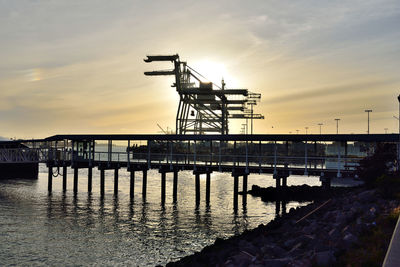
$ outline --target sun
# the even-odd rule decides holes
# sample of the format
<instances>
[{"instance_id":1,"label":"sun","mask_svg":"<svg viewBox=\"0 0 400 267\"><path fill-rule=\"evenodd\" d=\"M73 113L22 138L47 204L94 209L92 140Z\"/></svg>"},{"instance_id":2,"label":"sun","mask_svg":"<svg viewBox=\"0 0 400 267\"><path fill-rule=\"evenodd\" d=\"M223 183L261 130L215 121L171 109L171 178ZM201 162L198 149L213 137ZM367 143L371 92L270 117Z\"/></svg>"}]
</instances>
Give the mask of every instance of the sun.
<instances>
[{"instance_id":1,"label":"sun","mask_svg":"<svg viewBox=\"0 0 400 267\"><path fill-rule=\"evenodd\" d=\"M205 81L209 81L220 86L223 78L227 88L234 88L238 85L236 79L231 76L226 66L222 63L209 60L202 60L193 63L190 66L204 77L198 77Z\"/></svg>"}]
</instances>

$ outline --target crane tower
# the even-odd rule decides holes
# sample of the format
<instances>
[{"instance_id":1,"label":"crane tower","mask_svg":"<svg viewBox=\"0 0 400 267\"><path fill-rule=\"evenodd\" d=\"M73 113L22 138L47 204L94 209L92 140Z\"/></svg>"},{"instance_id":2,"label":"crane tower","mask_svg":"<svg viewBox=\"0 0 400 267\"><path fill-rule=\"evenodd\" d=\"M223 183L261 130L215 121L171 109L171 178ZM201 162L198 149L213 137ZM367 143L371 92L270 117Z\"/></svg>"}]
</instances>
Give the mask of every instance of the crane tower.
<instances>
[{"instance_id":1,"label":"crane tower","mask_svg":"<svg viewBox=\"0 0 400 267\"><path fill-rule=\"evenodd\" d=\"M252 124L252 119L265 119L262 115L253 113L253 107L261 98L261 94L249 92L247 89L226 89L223 79L220 86L215 85L184 62L179 60L179 54L173 55L158 55L148 56L144 61L148 63L158 61L169 61L173 63L174 69L145 72L144 74L148 76L169 75L175 76L175 82L171 87L175 87L180 99L176 117L176 134L201 134L212 133L229 134L228 119L250 119Z\"/></svg>"}]
</instances>

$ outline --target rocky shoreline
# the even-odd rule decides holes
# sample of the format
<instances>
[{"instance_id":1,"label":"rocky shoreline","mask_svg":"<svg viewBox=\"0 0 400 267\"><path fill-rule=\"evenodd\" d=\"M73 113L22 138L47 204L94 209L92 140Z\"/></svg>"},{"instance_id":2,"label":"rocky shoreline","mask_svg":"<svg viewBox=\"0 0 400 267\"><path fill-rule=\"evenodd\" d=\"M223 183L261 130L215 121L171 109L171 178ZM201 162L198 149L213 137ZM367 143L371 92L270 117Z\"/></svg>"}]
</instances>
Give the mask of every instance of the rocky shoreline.
<instances>
[{"instance_id":1,"label":"rocky shoreline","mask_svg":"<svg viewBox=\"0 0 400 267\"><path fill-rule=\"evenodd\" d=\"M305 185L291 186L278 188L272 187L263 188L254 184L251 189L247 192L253 196L260 197L264 202L282 200L291 201L296 201L300 202L307 201L313 201L318 200L327 199L331 197L338 196L350 191L352 191L357 187L331 187L330 189L326 189L320 186L311 186L303 184Z\"/></svg>"},{"instance_id":2,"label":"rocky shoreline","mask_svg":"<svg viewBox=\"0 0 400 267\"><path fill-rule=\"evenodd\" d=\"M346 193L323 200L318 200L306 206L290 210L286 215L277 218L266 225L261 225L254 229L225 240L217 239L214 244L206 247L200 252L183 258L176 262L168 263L167 266L330 266L338 264L338 258L345 253L347 249L360 243L359 236L375 226L377 217L381 214L388 214L400 205L400 201L383 199L376 190L366 190L362 188L348 189Z\"/></svg>"}]
</instances>

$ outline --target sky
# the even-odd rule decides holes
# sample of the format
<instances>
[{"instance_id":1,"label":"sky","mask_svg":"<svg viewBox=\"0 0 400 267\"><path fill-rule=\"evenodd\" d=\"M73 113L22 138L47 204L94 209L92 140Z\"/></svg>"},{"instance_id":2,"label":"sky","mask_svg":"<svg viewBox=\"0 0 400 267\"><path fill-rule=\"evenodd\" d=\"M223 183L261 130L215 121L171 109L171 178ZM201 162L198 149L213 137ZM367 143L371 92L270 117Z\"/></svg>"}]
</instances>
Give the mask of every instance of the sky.
<instances>
[{"instance_id":1,"label":"sky","mask_svg":"<svg viewBox=\"0 0 400 267\"><path fill-rule=\"evenodd\" d=\"M238 1L234 0L218 1L110 1L106 0L68 1L41 0L23 1L0 0L0 136L15 138L41 138L57 134L102 133L159 133L157 122L164 128L174 129L178 98L175 88L171 88L173 77L146 77L142 72L157 69L169 68L171 64L149 63L142 61L147 54L179 54L181 59L215 82L224 77L228 88L245 88L262 94L261 102L255 107L255 112L263 114L266 119L255 121L255 133L271 134L305 132L305 126L311 134L319 133L319 123L323 123L322 133L336 133L335 118L339 118L339 133L367 133L367 109L374 110L370 114L370 133L397 132L399 107L397 97L400 92L400 7L398 0L322 1ZM230 123L230 133L239 133L242 121Z\"/></svg>"}]
</instances>

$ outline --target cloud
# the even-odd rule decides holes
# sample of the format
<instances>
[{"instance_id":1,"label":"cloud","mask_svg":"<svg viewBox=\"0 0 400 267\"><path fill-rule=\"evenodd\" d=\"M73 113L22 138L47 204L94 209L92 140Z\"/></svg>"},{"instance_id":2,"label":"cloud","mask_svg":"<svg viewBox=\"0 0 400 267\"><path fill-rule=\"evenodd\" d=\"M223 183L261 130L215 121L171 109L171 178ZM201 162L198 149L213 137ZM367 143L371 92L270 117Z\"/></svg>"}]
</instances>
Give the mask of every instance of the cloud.
<instances>
[{"instance_id":1,"label":"cloud","mask_svg":"<svg viewBox=\"0 0 400 267\"><path fill-rule=\"evenodd\" d=\"M374 114L390 113L395 109L390 102L400 85L398 74L400 67L400 34L398 30L400 7L397 1L349 1L344 4L339 1L254 1L250 4L238 0L214 2L208 1L175 1L167 4L163 2L127 1L89 1L84 2L64 1L2 1L0 11L0 113L0 122L6 131L2 135L13 136L22 133L42 137L48 133L85 131L106 132L128 129L135 131L157 131L156 122L173 128L177 103L177 93L170 86L173 81L171 77L145 77L142 71L156 69L163 64L145 64L141 59L148 53L177 53L190 64L207 59L222 63L238 85L263 94L262 102L256 109L266 115L265 125L275 120L288 125L310 120L322 120L335 115L335 109L350 117L367 105L374 106ZM302 118L294 118L297 113Z\"/></svg>"}]
</instances>

